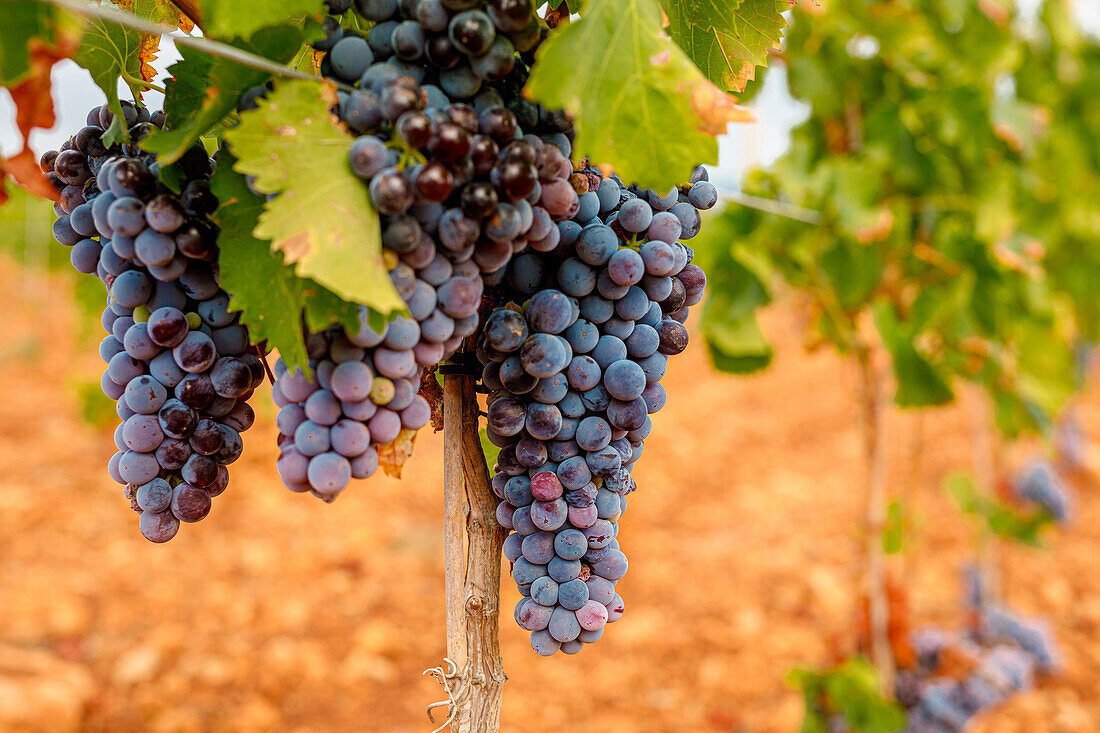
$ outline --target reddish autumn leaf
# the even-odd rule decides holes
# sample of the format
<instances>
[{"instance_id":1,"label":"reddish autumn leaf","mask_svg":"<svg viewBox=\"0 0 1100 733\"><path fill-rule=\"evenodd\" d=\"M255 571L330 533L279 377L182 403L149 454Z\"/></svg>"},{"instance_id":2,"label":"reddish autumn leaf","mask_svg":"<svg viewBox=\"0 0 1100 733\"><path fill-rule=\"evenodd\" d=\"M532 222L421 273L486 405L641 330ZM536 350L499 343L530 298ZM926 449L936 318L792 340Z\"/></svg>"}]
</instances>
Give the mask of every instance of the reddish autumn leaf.
<instances>
[{"instance_id":1,"label":"reddish autumn leaf","mask_svg":"<svg viewBox=\"0 0 1100 733\"><path fill-rule=\"evenodd\" d=\"M51 85L50 73L54 63L69 56L75 49L75 44L66 41L55 47L37 38L29 40L28 47L30 73L21 81L9 90L16 108L16 120L17 126L24 139L24 146L20 152L0 163L4 173L11 176L17 183L37 195L56 200L59 194L43 174L32 151L27 146L31 130L36 127L51 128L56 120L50 89ZM7 194L0 189L0 204L7 200Z\"/></svg>"},{"instance_id":2,"label":"reddish autumn leaf","mask_svg":"<svg viewBox=\"0 0 1100 733\"><path fill-rule=\"evenodd\" d=\"M30 148L25 147L21 152L5 160L0 160L0 206L7 201L8 195L3 186L3 180L4 174L10 176L21 186L36 195L53 200L57 200L60 192L53 186L42 172L35 155Z\"/></svg>"}]
</instances>

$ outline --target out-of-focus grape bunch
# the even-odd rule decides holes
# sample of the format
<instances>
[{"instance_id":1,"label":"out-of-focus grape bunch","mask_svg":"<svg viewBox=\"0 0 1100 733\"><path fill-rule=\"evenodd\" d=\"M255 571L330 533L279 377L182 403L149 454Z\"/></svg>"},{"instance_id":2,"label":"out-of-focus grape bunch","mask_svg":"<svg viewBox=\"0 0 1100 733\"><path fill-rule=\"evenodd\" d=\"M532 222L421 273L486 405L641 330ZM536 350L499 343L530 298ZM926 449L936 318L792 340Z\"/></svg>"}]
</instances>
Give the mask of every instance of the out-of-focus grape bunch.
<instances>
[{"instance_id":1,"label":"out-of-focus grape bunch","mask_svg":"<svg viewBox=\"0 0 1100 733\"><path fill-rule=\"evenodd\" d=\"M1014 693L1032 688L1038 675L1054 673L1061 666L1051 630L1045 622L1029 618L987 598L986 580L977 568L967 568L965 575L966 591L963 603L972 623L969 631L957 633L931 627L912 632L910 642L916 656L915 669L900 671L896 683L897 699L909 709L908 732L913 733L956 733L964 729L969 720L983 710L998 705Z\"/></svg>"}]
</instances>

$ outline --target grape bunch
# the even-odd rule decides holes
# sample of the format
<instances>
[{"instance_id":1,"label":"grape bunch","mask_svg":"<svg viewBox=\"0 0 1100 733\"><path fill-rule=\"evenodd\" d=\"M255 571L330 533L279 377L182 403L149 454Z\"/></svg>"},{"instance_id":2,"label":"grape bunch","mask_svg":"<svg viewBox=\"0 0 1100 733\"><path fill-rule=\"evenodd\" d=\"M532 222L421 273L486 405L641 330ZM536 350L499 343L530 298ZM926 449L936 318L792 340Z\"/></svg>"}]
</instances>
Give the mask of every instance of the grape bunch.
<instances>
[{"instance_id":1,"label":"grape bunch","mask_svg":"<svg viewBox=\"0 0 1100 733\"><path fill-rule=\"evenodd\" d=\"M1012 640L982 641L936 629L923 629L913 633L911 642L918 659L916 668L899 672L896 684L897 699L909 709L907 733L956 733L964 729L970 720L980 712L1003 702L1013 694L1033 687L1036 674L1047 670L1031 650L1017 644ZM948 659L958 666L959 660L966 660L967 673L961 679L950 674Z\"/></svg>"},{"instance_id":2,"label":"grape bunch","mask_svg":"<svg viewBox=\"0 0 1100 733\"><path fill-rule=\"evenodd\" d=\"M1068 488L1050 463L1044 460L1034 460L1014 478L1013 489L1017 498L1037 506L1055 522L1063 524L1071 519L1073 512L1072 496Z\"/></svg>"},{"instance_id":3,"label":"grape bunch","mask_svg":"<svg viewBox=\"0 0 1100 733\"><path fill-rule=\"evenodd\" d=\"M164 542L176 535L181 522L198 522L210 512L212 500L228 487L228 468L242 453L241 433L254 423L254 413L247 400L266 375L260 359L250 349L248 333L229 309L229 295L219 287L217 269L217 229L206 217L219 205L207 182L214 166L201 145L196 145L176 164L185 178L179 195L158 181L158 163L135 146L163 117L123 102L124 113L133 144L108 149L101 138L114 117L106 105L91 110L86 125L58 150L45 153L40 164L60 193L53 230L56 240L71 248L71 263L78 272L98 275L107 288L107 304L101 321L108 334L98 348L107 366L100 383L105 394L116 401L121 422L114 434L118 452L109 460L109 475L125 487L124 493L140 516L139 529L149 541Z\"/></svg>"},{"instance_id":4,"label":"grape bunch","mask_svg":"<svg viewBox=\"0 0 1100 733\"><path fill-rule=\"evenodd\" d=\"M429 404L417 391L426 370L450 356L477 330L486 274L505 269L515 253L530 248L545 251L557 246L560 232L554 222L568 220L578 209L577 176L568 158L572 128L567 118L524 101L519 94L524 66L508 36L516 37L519 50L531 50L540 38L530 4L513 0L481 10L424 0L417 3L358 2L356 9L375 24L366 39L342 28L330 18L328 39L316 45L323 53L322 72L356 87L351 93L340 92L338 114L355 137L349 153L349 167L363 181L380 216L384 261L409 314L389 321L379 333L370 328L364 308L358 333L347 333L338 326L320 334L308 334L311 375L289 370L278 361L273 396L279 407L280 474L286 487L331 501L355 478L367 478L379 467L378 448L417 431L430 419ZM242 97L242 111L259 104L267 90L259 86Z\"/></svg>"},{"instance_id":5,"label":"grape bunch","mask_svg":"<svg viewBox=\"0 0 1100 733\"><path fill-rule=\"evenodd\" d=\"M299 370L289 371L281 359L276 362L273 398L279 409L277 420L281 453L276 466L285 485L294 492L310 492L329 503L355 478L368 478L379 467L379 447L397 440L402 433L413 434L431 419L431 405L418 391L426 368L440 362L445 348L442 340L429 340L416 320L402 316L388 322L380 334L371 329L363 308L363 326L353 335L338 327L306 337L312 379ZM477 287L480 298L480 279L471 279L471 287Z\"/></svg>"},{"instance_id":6,"label":"grape bunch","mask_svg":"<svg viewBox=\"0 0 1100 733\"><path fill-rule=\"evenodd\" d=\"M1001 605L990 602L982 573L975 568L968 568L965 575L964 607L977 621L976 627L965 633L956 633L934 628L919 629L911 635L910 644L915 654L915 665L899 672L896 682L897 700L909 709L908 733L956 733L964 729L970 719L981 711L1001 703L1014 693L1031 688L1037 675L1055 671L1059 665L1057 651L1048 627L1039 621L1026 618ZM966 670L960 678L960 669Z\"/></svg>"},{"instance_id":7,"label":"grape bunch","mask_svg":"<svg viewBox=\"0 0 1100 733\"><path fill-rule=\"evenodd\" d=\"M703 168L698 168L691 185L665 194L625 187L618 178L605 178L580 196L571 220L559 222L555 247L518 254L503 270L489 275L503 304L490 313L477 344L484 386L490 391L487 412L487 437L500 448L492 488L500 499L496 520L510 531L503 547L522 597L515 609L516 622L531 633L531 645L538 654L575 653L601 637L605 624L620 619L625 606L615 587L629 566L617 540L619 519L636 484L630 474L653 424L649 416L662 408L667 397L661 383L669 357L683 352L689 337L683 324L690 306L700 302L705 284L705 273L691 262L694 252L681 242L699 233L701 209L712 207L718 197Z\"/></svg>"}]
</instances>

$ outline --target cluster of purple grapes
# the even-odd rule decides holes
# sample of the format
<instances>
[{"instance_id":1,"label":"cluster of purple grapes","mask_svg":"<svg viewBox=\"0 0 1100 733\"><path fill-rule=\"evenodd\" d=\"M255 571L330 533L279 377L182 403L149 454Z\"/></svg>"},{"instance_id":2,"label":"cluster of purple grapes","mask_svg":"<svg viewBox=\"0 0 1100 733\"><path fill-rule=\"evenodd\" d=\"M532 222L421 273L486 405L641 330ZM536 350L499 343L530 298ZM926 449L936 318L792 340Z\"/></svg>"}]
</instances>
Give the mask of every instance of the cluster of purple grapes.
<instances>
[{"instance_id":1,"label":"cluster of purple grapes","mask_svg":"<svg viewBox=\"0 0 1100 733\"><path fill-rule=\"evenodd\" d=\"M713 207L718 195L700 167L689 185L663 195L624 186L617 178L606 178L581 195L570 219L559 222L552 246L533 247L488 277L505 303L489 315L475 350L483 366L482 380L488 391L487 436L500 450L492 486L499 499L497 521L511 532L503 548L523 597L514 611L518 624L531 633L532 647L540 654L575 653L601 636L605 625L623 615L623 602L615 587L629 566L616 538L627 495L636 488L630 472L652 427L650 415L661 409L667 399L661 383L669 357L684 351L689 335L683 324L690 306L700 302L705 284L705 273L691 262L694 252L682 242L700 231L700 209Z\"/></svg>"},{"instance_id":2,"label":"cluster of purple grapes","mask_svg":"<svg viewBox=\"0 0 1100 733\"><path fill-rule=\"evenodd\" d=\"M531 0L491 0L486 4L479 0L354 0L354 10L373 25L365 37L343 30L334 17L326 23L327 38L315 47L331 52L322 63L322 72L348 83L362 82L362 90L367 91L378 70L373 63L388 60L392 67L421 81L427 76L440 98L467 99L474 97L485 85L505 80L522 60L530 61L534 50L545 36L545 28L538 23ZM350 9L351 3L338 0L330 3L330 11L339 14Z\"/></svg>"},{"instance_id":3,"label":"cluster of purple grapes","mask_svg":"<svg viewBox=\"0 0 1100 733\"><path fill-rule=\"evenodd\" d=\"M425 370L453 354L477 329L486 274L503 269L515 253L529 247L546 250L558 244L557 220L566 220L580 206L572 178L587 184L589 176L576 176L568 159L570 124L563 115L546 113L519 98L514 105L527 118L523 127L498 90L491 87L460 92L451 82L460 65L443 57L443 41L436 37L414 53L407 40L436 26L439 14L460 42L451 52L469 57L464 73L495 82L512 72L518 60L504 33L520 31L535 23L529 3L499 3L487 11L451 8L433 0L416 3L359 3L357 9L375 23L366 40L330 22L322 68L326 74L356 85L356 91L340 94L339 116L357 136L349 152L349 166L364 182L381 217L384 260L410 315L391 320L379 334L369 327L365 308L359 332L350 335L339 328L308 336L312 378L277 362L274 398L279 407L280 475L288 488L330 501L355 478L366 478L378 468L378 448L428 423L430 406L417 392ZM508 59L506 71L487 73L477 33L490 32L484 53ZM260 87L245 94L242 110L255 105L266 89ZM459 101L479 92L471 104ZM405 21L389 20L399 12Z\"/></svg>"},{"instance_id":4,"label":"cluster of purple grapes","mask_svg":"<svg viewBox=\"0 0 1100 733\"><path fill-rule=\"evenodd\" d=\"M916 672L899 672L897 683L898 699L909 709L908 733L959 733L971 718L981 711L999 704L1012 694L1032 687L1037 669L1036 660L1027 651L1011 644L981 645L962 637L938 630L922 630L913 634L912 643L918 654L919 666ZM941 656L949 647L955 655L961 655L971 661L971 670L963 680L936 674Z\"/></svg>"},{"instance_id":5,"label":"cluster of purple grapes","mask_svg":"<svg viewBox=\"0 0 1100 733\"><path fill-rule=\"evenodd\" d=\"M197 522L209 513L212 499L224 491L229 481L227 466L241 456L241 433L254 423L254 414L247 400L266 375L260 359L249 351L249 336L229 307L229 296L217 285L217 230L206 217L219 205L208 184L214 165L200 145L190 150L178 164L186 180L179 195L158 181L157 163L135 147L154 125L164 122L125 102L124 111L134 144L108 149L101 138L114 117L105 104L90 111L86 125L58 151L46 152L40 165L60 191L53 236L71 249L71 263L80 273L97 274L107 287L108 297L102 323L108 334L100 344L100 355L108 365L101 382L104 393L116 401L121 423L114 434L118 451L110 460L108 469L140 516L139 529L152 542L165 542L175 535L181 522Z\"/></svg>"},{"instance_id":6,"label":"cluster of purple grapes","mask_svg":"<svg viewBox=\"0 0 1100 733\"><path fill-rule=\"evenodd\" d=\"M957 733L965 728L969 720L983 710L996 706L1015 693L1033 687L1036 674L1054 669L1050 639L1041 634L1040 627L1004 609L992 608L984 615L1000 627L997 634L987 627L982 639L974 639L935 629L921 630L913 634L912 643L918 655L918 669L899 673L897 684L897 699L909 709L908 733ZM940 656L950 648L955 659L961 656L971 661L967 676L961 679L938 674ZM1040 638L1042 646L1035 646Z\"/></svg>"},{"instance_id":7,"label":"cluster of purple grapes","mask_svg":"<svg viewBox=\"0 0 1100 733\"><path fill-rule=\"evenodd\" d=\"M414 433L429 422L432 408L418 390L425 369L441 361L445 342L428 338L420 322L404 316L389 321L380 334L370 328L364 308L362 328L352 335L337 327L320 334L309 334L307 341L312 377L288 369L281 359L276 362L273 398L279 409L277 420L281 453L276 466L285 485L294 492L309 492L326 501L332 501L354 478L367 478L379 468L379 447L397 439L402 432Z\"/></svg>"},{"instance_id":8,"label":"cluster of purple grapes","mask_svg":"<svg viewBox=\"0 0 1100 733\"><path fill-rule=\"evenodd\" d=\"M1020 471L1013 481L1013 490L1018 499L1033 504L1049 515L1052 520L1060 524L1068 522L1073 516L1073 502L1069 489L1051 464L1045 460L1037 459L1030 463Z\"/></svg>"},{"instance_id":9,"label":"cluster of purple grapes","mask_svg":"<svg viewBox=\"0 0 1100 733\"><path fill-rule=\"evenodd\" d=\"M913 633L911 641L917 660L915 669L899 672L896 684L897 699L909 709L909 724L907 730L911 733L957 733L965 728L968 721L981 711L999 704L1015 692L1031 688L1037 674L1054 672L1060 665L1050 629L1041 622L1024 617L987 599L982 575L971 567L966 574L966 606L977 618L977 625L969 634L958 634L938 629L923 629ZM968 675L961 679L940 674L941 660L949 648L956 663L960 657L970 660Z\"/></svg>"}]
</instances>

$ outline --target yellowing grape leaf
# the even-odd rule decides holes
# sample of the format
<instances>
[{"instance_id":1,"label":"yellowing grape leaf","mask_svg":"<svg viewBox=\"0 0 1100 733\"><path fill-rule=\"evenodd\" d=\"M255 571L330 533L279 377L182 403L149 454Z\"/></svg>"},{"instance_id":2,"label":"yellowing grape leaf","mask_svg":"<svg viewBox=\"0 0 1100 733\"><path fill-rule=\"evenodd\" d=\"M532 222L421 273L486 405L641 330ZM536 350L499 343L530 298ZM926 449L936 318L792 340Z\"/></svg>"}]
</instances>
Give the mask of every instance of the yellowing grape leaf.
<instances>
[{"instance_id":1,"label":"yellowing grape leaf","mask_svg":"<svg viewBox=\"0 0 1100 733\"><path fill-rule=\"evenodd\" d=\"M747 83L755 78L756 66L766 66L768 49L777 48L786 23L781 14L794 4L789 0L735 0L731 3L723 3L718 0L661 0L669 21L668 30L669 34L711 81L723 89L743 91Z\"/></svg>"},{"instance_id":2,"label":"yellowing grape leaf","mask_svg":"<svg viewBox=\"0 0 1100 733\"><path fill-rule=\"evenodd\" d=\"M173 75L166 83L165 113L169 129L154 132L141 143L144 150L157 153L162 165L176 161L202 136L221 122L236 106L241 94L248 89L265 83L270 77L268 73L243 66L230 60L181 47L181 60L169 68ZM261 30L246 42L234 42L233 45L281 63L290 59L301 45L301 31L284 26Z\"/></svg>"},{"instance_id":3,"label":"yellowing grape leaf","mask_svg":"<svg viewBox=\"0 0 1100 733\"><path fill-rule=\"evenodd\" d=\"M271 240L273 249L281 251L300 277L310 277L345 300L366 305L385 315L406 307L394 288L383 262L379 220L364 183L352 173L346 160L352 139L331 116L330 107L336 103L335 88L328 83L292 80L283 82L253 110L241 114L241 124L225 133L237 159L235 169L254 178L254 188L266 194L279 194L267 201L254 233L258 238Z\"/></svg>"},{"instance_id":4,"label":"yellowing grape leaf","mask_svg":"<svg viewBox=\"0 0 1100 733\"><path fill-rule=\"evenodd\" d=\"M752 119L748 114L706 80L681 49L665 36L661 27L661 8L656 0L603 0L589 5L585 16L555 30L541 47L524 93L549 108L563 108L573 115L576 130L575 155L589 157L594 163L612 165L625 180L663 191L687 179L696 164L717 162L717 135L724 132L729 121Z\"/></svg>"},{"instance_id":5,"label":"yellowing grape leaf","mask_svg":"<svg viewBox=\"0 0 1100 733\"><path fill-rule=\"evenodd\" d=\"M387 475L396 478L400 478L403 465L408 459L412 453L417 432L409 429L402 429L398 435L393 441L378 446L379 464Z\"/></svg>"},{"instance_id":6,"label":"yellowing grape leaf","mask_svg":"<svg viewBox=\"0 0 1100 733\"><path fill-rule=\"evenodd\" d=\"M309 373L309 363L302 332L303 311L310 328L318 332L337 322L352 331L359 327L358 306L344 302L311 280L297 277L280 253L272 251L269 241L255 238L253 231L263 210L264 199L248 189L244 176L232 169L233 158L224 149L210 186L221 204L213 216L220 227L218 240L221 285L231 294L230 309L241 312L241 320L249 329L253 342L267 341L270 348L276 349L289 368Z\"/></svg>"}]
</instances>

